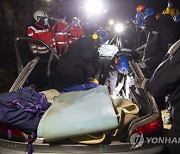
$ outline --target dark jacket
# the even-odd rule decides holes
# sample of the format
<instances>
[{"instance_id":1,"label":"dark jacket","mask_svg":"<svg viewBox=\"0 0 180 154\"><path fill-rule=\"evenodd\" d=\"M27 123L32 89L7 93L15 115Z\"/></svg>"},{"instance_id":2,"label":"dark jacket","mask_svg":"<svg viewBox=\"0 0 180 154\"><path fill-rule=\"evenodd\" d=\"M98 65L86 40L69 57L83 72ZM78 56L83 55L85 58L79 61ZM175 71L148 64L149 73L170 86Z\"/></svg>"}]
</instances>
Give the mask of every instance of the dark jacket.
<instances>
[{"instance_id":1,"label":"dark jacket","mask_svg":"<svg viewBox=\"0 0 180 154\"><path fill-rule=\"evenodd\" d=\"M180 132L180 119L179 121L180 115L180 68L180 40L176 42L176 45L178 45L178 48L175 53L170 52L170 54L159 66L155 71L153 75L150 79L150 80L146 82L145 88L149 91L150 91L153 96L165 96L170 95L170 97L169 101L171 102L175 109L173 116L173 126L177 127L179 130Z\"/></svg>"},{"instance_id":2,"label":"dark jacket","mask_svg":"<svg viewBox=\"0 0 180 154\"><path fill-rule=\"evenodd\" d=\"M178 30L177 30L178 28L174 21L165 16L162 16L161 18L156 21L153 22L156 22L152 24L149 34L147 42L147 45L144 52L144 61L146 65L146 67L147 77L151 77L154 71L157 67L163 60L164 57L168 50L169 46L173 44L179 39Z\"/></svg>"},{"instance_id":3,"label":"dark jacket","mask_svg":"<svg viewBox=\"0 0 180 154\"><path fill-rule=\"evenodd\" d=\"M54 82L55 87L59 89L63 88L64 87L70 86L74 84L81 84L85 82L88 77L94 77L95 74L98 68L98 62L99 58L98 49L100 42L96 42L99 40L93 40L91 36L85 36L87 37L82 37L75 42L70 48L68 52L63 55L62 56L59 61L59 64L57 68L53 74Z\"/></svg>"}]
</instances>

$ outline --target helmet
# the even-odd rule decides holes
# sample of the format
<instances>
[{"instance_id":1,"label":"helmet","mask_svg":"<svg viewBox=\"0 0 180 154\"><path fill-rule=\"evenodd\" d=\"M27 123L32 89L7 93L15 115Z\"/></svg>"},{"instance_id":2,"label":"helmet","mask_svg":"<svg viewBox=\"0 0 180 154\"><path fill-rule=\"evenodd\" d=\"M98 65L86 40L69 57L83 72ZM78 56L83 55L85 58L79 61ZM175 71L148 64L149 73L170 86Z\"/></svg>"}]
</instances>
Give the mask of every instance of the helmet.
<instances>
[{"instance_id":1,"label":"helmet","mask_svg":"<svg viewBox=\"0 0 180 154\"><path fill-rule=\"evenodd\" d=\"M154 10L150 8L146 8L143 12L144 12L144 20L146 20L150 18L150 17L154 17L155 15L155 11Z\"/></svg>"},{"instance_id":2,"label":"helmet","mask_svg":"<svg viewBox=\"0 0 180 154\"><path fill-rule=\"evenodd\" d=\"M102 44L106 43L108 40L108 33L107 32L103 30L100 30L96 32L96 33L100 39Z\"/></svg>"},{"instance_id":3,"label":"helmet","mask_svg":"<svg viewBox=\"0 0 180 154\"><path fill-rule=\"evenodd\" d=\"M118 62L117 67L119 72L125 74L127 74L129 72L130 68L128 61L129 61L129 60L127 56L120 56Z\"/></svg>"},{"instance_id":4,"label":"helmet","mask_svg":"<svg viewBox=\"0 0 180 154\"><path fill-rule=\"evenodd\" d=\"M46 13L44 11L40 10L36 11L35 11L33 15L34 19L38 22L39 22L41 18L47 18L48 17Z\"/></svg>"},{"instance_id":5,"label":"helmet","mask_svg":"<svg viewBox=\"0 0 180 154\"><path fill-rule=\"evenodd\" d=\"M142 5L138 5L136 9L137 12L142 12L144 10L144 6Z\"/></svg>"},{"instance_id":6,"label":"helmet","mask_svg":"<svg viewBox=\"0 0 180 154\"><path fill-rule=\"evenodd\" d=\"M73 17L72 22L72 24L76 26L80 26L80 21L77 17Z\"/></svg>"}]
</instances>

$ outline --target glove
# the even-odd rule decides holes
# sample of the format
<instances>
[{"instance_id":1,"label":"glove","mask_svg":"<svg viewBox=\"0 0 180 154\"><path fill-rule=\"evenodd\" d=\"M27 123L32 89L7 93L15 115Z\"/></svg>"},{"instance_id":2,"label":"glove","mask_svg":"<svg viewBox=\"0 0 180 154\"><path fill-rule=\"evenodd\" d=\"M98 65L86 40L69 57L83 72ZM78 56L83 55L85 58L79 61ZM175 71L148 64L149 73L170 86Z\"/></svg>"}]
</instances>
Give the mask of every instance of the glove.
<instances>
[{"instance_id":1,"label":"glove","mask_svg":"<svg viewBox=\"0 0 180 154\"><path fill-rule=\"evenodd\" d=\"M138 78L138 79L134 81L134 86L137 88L145 89L145 86L146 82L150 79L144 78Z\"/></svg>"}]
</instances>

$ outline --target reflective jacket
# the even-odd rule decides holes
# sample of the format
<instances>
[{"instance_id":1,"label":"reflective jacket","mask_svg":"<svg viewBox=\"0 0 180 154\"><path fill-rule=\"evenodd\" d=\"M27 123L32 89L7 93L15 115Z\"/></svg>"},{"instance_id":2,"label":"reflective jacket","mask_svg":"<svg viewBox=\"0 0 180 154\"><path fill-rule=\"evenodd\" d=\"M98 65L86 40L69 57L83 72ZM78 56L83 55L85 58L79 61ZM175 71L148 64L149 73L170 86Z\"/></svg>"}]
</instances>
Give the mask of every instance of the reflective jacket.
<instances>
[{"instance_id":1,"label":"reflective jacket","mask_svg":"<svg viewBox=\"0 0 180 154\"><path fill-rule=\"evenodd\" d=\"M53 33L54 31L55 38L57 45L63 46L68 44L68 25L67 23L63 23L60 21L58 21L52 28Z\"/></svg>"},{"instance_id":2,"label":"reflective jacket","mask_svg":"<svg viewBox=\"0 0 180 154\"><path fill-rule=\"evenodd\" d=\"M69 43L70 45L74 43L76 40L85 35L83 29L81 27L75 26L71 28L69 32L70 36L69 39Z\"/></svg>"},{"instance_id":3,"label":"reflective jacket","mask_svg":"<svg viewBox=\"0 0 180 154\"><path fill-rule=\"evenodd\" d=\"M53 36L53 33L48 29L50 28L46 28L39 24L39 23L36 22L34 23L28 27L27 31L27 35L30 37L42 40L43 41L48 45L51 47L53 47L55 44ZM38 43L34 41L31 41L30 43L30 47L34 55L35 54L44 54L49 52L49 51L42 43Z\"/></svg>"}]
</instances>

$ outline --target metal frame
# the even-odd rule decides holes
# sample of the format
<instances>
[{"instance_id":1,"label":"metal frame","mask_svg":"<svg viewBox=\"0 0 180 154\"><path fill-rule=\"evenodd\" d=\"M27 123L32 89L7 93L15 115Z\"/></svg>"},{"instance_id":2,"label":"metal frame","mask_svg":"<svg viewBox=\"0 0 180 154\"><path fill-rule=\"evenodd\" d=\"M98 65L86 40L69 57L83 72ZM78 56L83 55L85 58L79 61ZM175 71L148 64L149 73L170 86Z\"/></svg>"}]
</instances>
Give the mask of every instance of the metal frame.
<instances>
[{"instance_id":1,"label":"metal frame","mask_svg":"<svg viewBox=\"0 0 180 154\"><path fill-rule=\"evenodd\" d=\"M58 60L59 58L59 56L58 56L56 51L50 47L43 41L39 39L37 39L30 37L15 37L14 41L15 45L15 50L17 58L18 73L20 73L24 66L23 65L20 57L18 45L18 41L21 40L34 41L42 43L44 46L48 48L51 53L50 56L48 63L47 71L47 75L48 75L50 71L49 71L51 63L53 56L55 56Z\"/></svg>"},{"instance_id":2,"label":"metal frame","mask_svg":"<svg viewBox=\"0 0 180 154\"><path fill-rule=\"evenodd\" d=\"M59 55L58 57L56 50L51 48L52 47L50 47L43 41L42 40L29 37L15 37L14 41L15 45L15 50L17 59L17 63L18 71L19 75L15 82L9 91L14 91L21 87L27 78L30 73L31 73L35 66L37 64L40 58L38 56L33 60L32 60L30 64L29 62L27 66L23 66L22 61L20 57L18 45L18 41L22 41L20 40L27 41L35 41L41 43L46 47L47 47L50 52L50 54L47 67L47 72L46 74L50 81L50 68L52 60L54 56L58 59L59 59ZM22 76L27 75L24 77ZM36 60L37 62L35 62ZM23 69L23 73L22 71ZM50 85L51 87L51 84Z\"/></svg>"}]
</instances>

